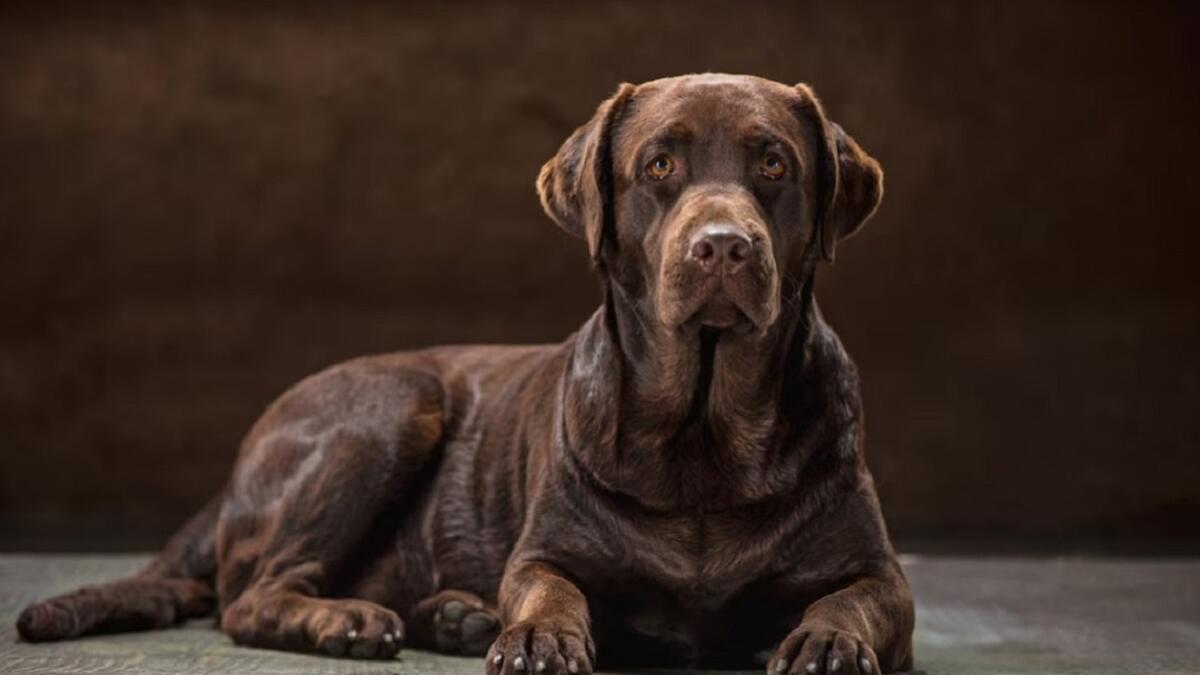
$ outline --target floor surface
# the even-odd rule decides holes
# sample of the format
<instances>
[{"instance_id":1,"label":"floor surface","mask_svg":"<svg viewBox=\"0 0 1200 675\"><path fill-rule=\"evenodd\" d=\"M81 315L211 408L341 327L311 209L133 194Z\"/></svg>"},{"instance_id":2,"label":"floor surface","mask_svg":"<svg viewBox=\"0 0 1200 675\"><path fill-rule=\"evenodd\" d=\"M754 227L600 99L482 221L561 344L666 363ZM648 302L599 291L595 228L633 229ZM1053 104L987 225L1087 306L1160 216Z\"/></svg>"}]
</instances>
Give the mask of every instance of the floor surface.
<instances>
[{"instance_id":1,"label":"floor surface","mask_svg":"<svg viewBox=\"0 0 1200 675\"><path fill-rule=\"evenodd\" d=\"M1200 673L1200 560L960 558L918 557L904 560L917 599L916 672L934 675ZM392 662L359 662L235 647L205 619L166 631L100 636L49 645L20 643L13 627L17 613L27 602L83 584L111 579L133 571L145 561L145 556L108 556L0 555L0 673L148 673L329 674L482 675L481 661L407 650Z\"/></svg>"}]
</instances>

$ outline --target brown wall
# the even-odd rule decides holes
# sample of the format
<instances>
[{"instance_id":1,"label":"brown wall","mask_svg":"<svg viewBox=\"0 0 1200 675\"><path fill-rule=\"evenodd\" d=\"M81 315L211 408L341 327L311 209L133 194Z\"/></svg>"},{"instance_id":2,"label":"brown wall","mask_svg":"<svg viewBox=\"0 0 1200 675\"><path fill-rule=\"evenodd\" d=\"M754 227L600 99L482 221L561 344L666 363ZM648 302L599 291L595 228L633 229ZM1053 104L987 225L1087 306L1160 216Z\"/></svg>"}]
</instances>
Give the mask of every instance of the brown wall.
<instances>
[{"instance_id":1,"label":"brown wall","mask_svg":"<svg viewBox=\"0 0 1200 675\"><path fill-rule=\"evenodd\" d=\"M750 3L346 4L327 2L292 8L257 4L105 3L0 8L0 547L146 544L218 488L242 433L276 392L323 365L355 355L443 342L558 340L598 302L582 248L541 215L531 184L539 165L618 83L692 71L721 70L812 83L832 113L886 167L888 192L881 212L821 275L818 294L864 374L870 456L893 530L905 542L948 537L1072 543L1093 536L1146 537L1200 535L1200 300L1196 154L1200 149L1200 21L1186 5L920 2L807 6Z\"/></svg>"}]
</instances>

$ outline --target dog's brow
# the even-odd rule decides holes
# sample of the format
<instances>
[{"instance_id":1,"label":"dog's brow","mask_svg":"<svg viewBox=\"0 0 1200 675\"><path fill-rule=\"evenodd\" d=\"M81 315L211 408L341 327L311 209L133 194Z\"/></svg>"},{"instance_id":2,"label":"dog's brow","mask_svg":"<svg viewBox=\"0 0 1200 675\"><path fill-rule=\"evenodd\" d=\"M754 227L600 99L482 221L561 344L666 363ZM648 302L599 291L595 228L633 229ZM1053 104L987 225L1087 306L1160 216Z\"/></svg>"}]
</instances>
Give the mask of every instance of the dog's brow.
<instances>
[{"instance_id":1,"label":"dog's brow","mask_svg":"<svg viewBox=\"0 0 1200 675\"><path fill-rule=\"evenodd\" d=\"M667 124L633 147L633 151L628 160L629 164L629 170L633 171L638 162L643 161L646 153L666 150L673 151L678 145L690 141L695 135L688 126L681 122L676 121Z\"/></svg>"},{"instance_id":2,"label":"dog's brow","mask_svg":"<svg viewBox=\"0 0 1200 675\"><path fill-rule=\"evenodd\" d=\"M668 124L662 128L649 139L646 145L666 145L691 140L694 136L693 131L683 122L676 121Z\"/></svg>"},{"instance_id":3,"label":"dog's brow","mask_svg":"<svg viewBox=\"0 0 1200 675\"><path fill-rule=\"evenodd\" d=\"M767 146L782 146L786 147L787 143L780 135L761 127L755 126L745 130L741 135L743 145L754 148L759 148Z\"/></svg>"},{"instance_id":4,"label":"dog's brow","mask_svg":"<svg viewBox=\"0 0 1200 675\"><path fill-rule=\"evenodd\" d=\"M742 146L752 153L762 152L768 150L777 151L789 156L792 162L801 167L805 164L804 154L798 146L785 136L773 132L759 126L755 126L748 129L742 133Z\"/></svg>"}]
</instances>

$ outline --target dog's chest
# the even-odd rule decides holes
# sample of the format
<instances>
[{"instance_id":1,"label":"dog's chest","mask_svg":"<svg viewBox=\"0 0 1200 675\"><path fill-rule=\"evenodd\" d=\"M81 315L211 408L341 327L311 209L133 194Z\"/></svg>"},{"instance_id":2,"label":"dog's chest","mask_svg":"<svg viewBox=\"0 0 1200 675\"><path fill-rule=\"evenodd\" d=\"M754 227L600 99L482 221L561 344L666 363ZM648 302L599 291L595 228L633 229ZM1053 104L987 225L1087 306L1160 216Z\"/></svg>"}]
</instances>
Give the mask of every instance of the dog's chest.
<instances>
[{"instance_id":1,"label":"dog's chest","mask_svg":"<svg viewBox=\"0 0 1200 675\"><path fill-rule=\"evenodd\" d=\"M751 555L737 538L713 542L698 524L695 530L672 528L671 532L658 532L659 536L631 539L630 546L642 544L642 550L630 550L625 564L612 566L609 577L594 587L602 590L588 601L599 610L603 607L614 642L628 646L632 651L630 659L669 663L706 663L732 658L735 652L744 659L744 645L755 637L746 635L747 627L739 617L744 615L745 591L761 578L763 563L759 557Z\"/></svg>"},{"instance_id":2,"label":"dog's chest","mask_svg":"<svg viewBox=\"0 0 1200 675\"><path fill-rule=\"evenodd\" d=\"M614 547L612 557L588 571L590 604L606 608L623 633L684 658L699 657L702 651L729 636L728 617L735 612L741 594L771 566L762 541L755 543L747 535L751 531L738 516L690 516L657 517L628 523L612 536L619 537L620 547Z\"/></svg>"},{"instance_id":3,"label":"dog's chest","mask_svg":"<svg viewBox=\"0 0 1200 675\"><path fill-rule=\"evenodd\" d=\"M605 504L609 507L570 511L571 530L589 534L564 540L560 534L547 544L564 557L559 561L583 589L600 630L618 644L629 645L638 663L652 654L662 656L664 663L712 663L735 653L745 657L747 644L755 644L770 632L772 639L783 637L763 624L774 612L764 611L762 593L771 580L786 565L785 542L795 539L793 511L762 502L707 512L697 507L666 513L619 504Z\"/></svg>"}]
</instances>

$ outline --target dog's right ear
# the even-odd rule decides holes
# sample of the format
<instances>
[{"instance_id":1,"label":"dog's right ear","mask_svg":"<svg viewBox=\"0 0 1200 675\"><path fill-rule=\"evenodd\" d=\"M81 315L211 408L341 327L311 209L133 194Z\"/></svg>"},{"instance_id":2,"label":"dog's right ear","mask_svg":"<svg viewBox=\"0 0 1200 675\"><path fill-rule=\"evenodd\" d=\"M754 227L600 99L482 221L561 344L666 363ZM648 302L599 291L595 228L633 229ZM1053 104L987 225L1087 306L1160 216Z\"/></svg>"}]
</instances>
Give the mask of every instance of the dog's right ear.
<instances>
[{"instance_id":1,"label":"dog's right ear","mask_svg":"<svg viewBox=\"0 0 1200 675\"><path fill-rule=\"evenodd\" d=\"M544 210L563 229L586 240L593 260L599 260L606 234L613 227L611 137L616 122L635 88L632 84L624 83L613 96L600 105L591 120L578 128L563 144L555 156L545 163L537 179L537 188Z\"/></svg>"}]
</instances>

